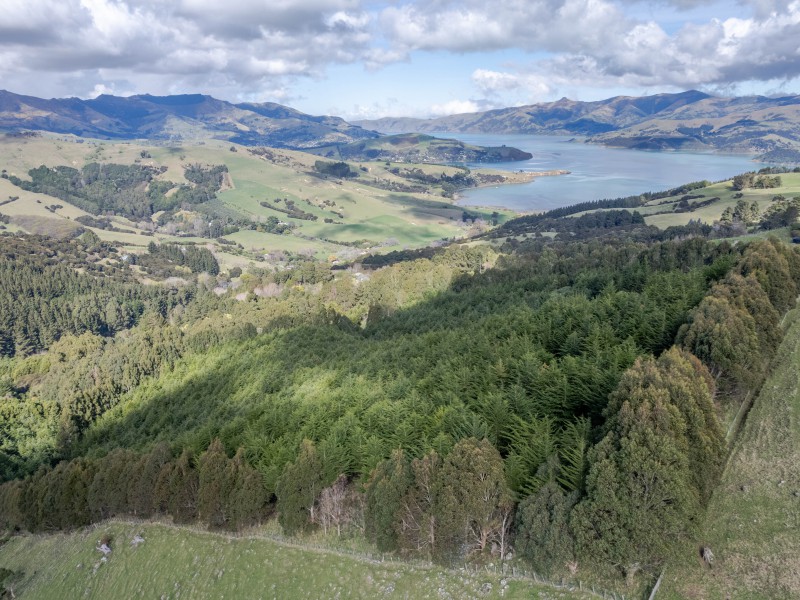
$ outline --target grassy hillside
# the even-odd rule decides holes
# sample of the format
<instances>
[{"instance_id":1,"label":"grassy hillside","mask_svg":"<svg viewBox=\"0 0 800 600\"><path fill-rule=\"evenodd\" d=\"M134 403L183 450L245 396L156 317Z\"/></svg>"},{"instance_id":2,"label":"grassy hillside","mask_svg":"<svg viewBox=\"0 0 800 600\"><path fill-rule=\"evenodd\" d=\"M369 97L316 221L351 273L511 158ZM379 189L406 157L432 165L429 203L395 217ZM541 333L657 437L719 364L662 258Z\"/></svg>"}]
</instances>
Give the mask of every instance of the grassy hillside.
<instances>
[{"instance_id":1,"label":"grassy hillside","mask_svg":"<svg viewBox=\"0 0 800 600\"><path fill-rule=\"evenodd\" d=\"M798 230L797 214L800 209L800 171L775 174L746 174L754 179L741 190L734 189L734 179L712 183L704 181L688 183L672 190L613 199L596 200L558 208L540 214L528 215L505 221L501 227L490 231L483 236L501 243L508 241L515 243L531 236L557 236L562 240L585 236L588 230L607 230L603 235L621 235L630 239L673 239L688 235L699 235L712 238L736 238L742 240L775 236L787 242L798 234L792 232ZM598 235L596 231L587 235ZM744 174L735 178L745 178Z\"/></svg>"},{"instance_id":2,"label":"grassy hillside","mask_svg":"<svg viewBox=\"0 0 800 600\"><path fill-rule=\"evenodd\" d=\"M707 518L696 547L685 548L683 563L667 570L660 597L705 599L742 598L759 599L800 597L800 396L797 374L800 363L800 313L796 310L786 317L790 325L778 352L772 374L767 380L749 415L744 429L736 443L721 483L715 492L708 509ZM698 558L700 544L710 547L716 557L711 567L704 566Z\"/></svg>"},{"instance_id":3,"label":"grassy hillside","mask_svg":"<svg viewBox=\"0 0 800 600\"><path fill-rule=\"evenodd\" d=\"M641 214L618 210L563 219L583 224L569 244L530 238L513 251L452 246L415 261L397 255L398 264L368 272L330 271L322 264L303 264L293 273L246 273L239 280L243 302L206 292L203 285L178 297L158 289L151 309L121 286L109 302L70 304L69 310L25 300L64 296L49 283L55 269L28 259L49 250L42 242L6 235L5 303L0 376L3 484L0 488L0 527L49 534L100 522L100 529L63 537L18 537L0 548L0 568L24 572L19 582L35 597L118 593L129 595L252 596L266 590L276 597L378 596L393 593L425 598L430 570L407 566L359 574L364 563L346 563L351 557L294 546L257 550L247 544L275 542L253 537L235 541L190 530L151 531L140 523L107 524L109 516L153 516L238 531L275 515L287 536L332 527L323 517L338 493L345 535L399 557L431 557L449 565L497 563L496 552L552 576L590 578L635 596L670 562L675 547L688 547L686 561L695 555L695 531L724 467L727 450L721 415L759 389L782 333L777 322L795 304L800 276L800 254L777 241L733 245L696 238L655 242L664 232L644 225ZM234 153L225 188L212 202L232 211L272 209L262 204L224 204L225 193L245 190L250 159L291 170L303 157L271 152L250 158ZM52 249L53 264L66 257L106 260L95 272L127 279L128 264L96 241L69 240ZM492 581L457 579L451 592L445 573L430 595L461 597L501 593ZM154 246L147 259L179 254L181 267L209 252ZM100 563L93 544L106 533L116 540L110 561ZM788 512L764 528L777 540L794 521ZM60 277L86 298L87 275L69 272ZM251 229L227 234L253 245L264 232ZM756 482L768 470L755 460L746 478ZM786 397L789 379L764 388ZM345 186L307 171L309 182ZM120 579L105 588L112 565L119 565ZM787 463L780 475L790 483L797 472ZM136 532L144 533L144 546L130 546ZM724 503L711 514L736 515ZM245 548L230 558L219 547ZM514 536L513 558L502 547ZM73 315L83 315L87 323L75 328ZM133 582L142 572L153 573L147 582ZM279 208L292 205L286 188ZM726 546L707 532L714 549ZM735 483L744 494L757 485Z\"/></svg>"},{"instance_id":4,"label":"grassy hillside","mask_svg":"<svg viewBox=\"0 0 800 600\"><path fill-rule=\"evenodd\" d=\"M351 168L359 177L340 179L322 176L313 169L320 157L286 150L256 150L217 141L182 147L148 146L130 142L110 143L73 138L37 137L27 138L0 136L0 166L6 175L28 180L28 170L43 165L53 167L62 165L78 169L89 163L139 164L164 170L155 178L185 185L184 169L187 164L224 165L229 169L217 198L170 217L179 227L155 226L159 214L153 215L147 231L142 224L117 215L108 218L116 230L92 228L101 239L117 243L130 253L142 253L151 240L193 242L210 245L225 268L261 261L265 253L281 250L312 255L322 258L358 254L367 249L386 249L423 246L444 238L463 237L474 223L461 221L465 210L454 206L439 185L409 182L405 165L392 165L384 162L352 163ZM89 213L59 198L21 189L3 177L0 181L0 213L11 217L10 230L34 231L54 235L69 235L76 219ZM240 232L223 236L233 244L226 245L215 239L192 236L190 223L214 219L238 224ZM294 227L282 234L268 233L265 223L271 217ZM426 165L423 170L449 175L462 172L458 168ZM285 212L287 200L310 217L295 218ZM470 209L471 216L491 220L491 212Z\"/></svg>"},{"instance_id":5,"label":"grassy hillside","mask_svg":"<svg viewBox=\"0 0 800 600\"><path fill-rule=\"evenodd\" d=\"M386 160L422 163L455 163L496 162L531 159L531 154L512 147L481 147L450 139L442 139L422 134L399 134L367 140L361 140L347 144L326 146L310 150L313 154L341 160Z\"/></svg>"},{"instance_id":6,"label":"grassy hillside","mask_svg":"<svg viewBox=\"0 0 800 600\"><path fill-rule=\"evenodd\" d=\"M675 196L651 201L639 210L645 217L647 224L663 228L675 225L685 225L691 220L700 220L709 224L718 220L726 208L733 208L740 199L750 202L757 202L762 213L772 204L772 198L779 194L791 198L800 194L800 173L786 173L780 175L782 182L781 187L762 189L748 188L742 191L741 198L734 198L738 192L732 188L731 180L715 183L710 186L691 191L691 195L704 195L689 201L689 206L700 204L713 198L719 198L712 203L686 212L674 212L682 196Z\"/></svg>"},{"instance_id":7,"label":"grassy hillside","mask_svg":"<svg viewBox=\"0 0 800 600\"><path fill-rule=\"evenodd\" d=\"M780 175L782 186L762 189L746 188L740 192L734 189L731 180L720 181L690 191L647 201L643 205L629 208L638 212L644 216L646 224L663 229L668 227L686 225L691 221L699 221L709 224L718 221L727 207L733 209L740 200L757 203L762 214L774 203L773 197L781 195L788 199L800 195L800 173L784 173ZM573 213L571 217L576 217L606 209L600 208ZM679 206L682 199L687 196L687 205Z\"/></svg>"},{"instance_id":8,"label":"grassy hillside","mask_svg":"<svg viewBox=\"0 0 800 600\"><path fill-rule=\"evenodd\" d=\"M100 598L272 598L285 600L304 598L488 598L534 599L591 598L591 594L559 589L486 571L472 573L398 562L382 562L333 551L310 549L253 535L234 538L200 531L157 524L108 522L97 526L67 534L16 537L0 546L0 568L25 573L5 588L14 590L14 597L27 599ZM110 536L112 551L106 562L101 562L101 553L95 548L103 536ZM145 540L138 545L131 545L136 534Z\"/></svg>"}]
</instances>

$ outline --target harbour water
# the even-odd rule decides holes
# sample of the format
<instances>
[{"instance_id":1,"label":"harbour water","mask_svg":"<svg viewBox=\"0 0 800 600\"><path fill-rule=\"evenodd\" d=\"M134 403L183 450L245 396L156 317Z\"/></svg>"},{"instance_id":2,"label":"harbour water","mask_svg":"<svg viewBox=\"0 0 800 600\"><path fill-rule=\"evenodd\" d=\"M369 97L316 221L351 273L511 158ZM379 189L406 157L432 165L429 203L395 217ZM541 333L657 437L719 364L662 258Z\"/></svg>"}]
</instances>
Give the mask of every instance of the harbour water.
<instances>
[{"instance_id":1,"label":"harbour water","mask_svg":"<svg viewBox=\"0 0 800 600\"><path fill-rule=\"evenodd\" d=\"M646 151L610 148L560 136L467 134L441 133L439 137L455 138L468 143L486 146L513 146L532 153L534 157L527 161L493 164L492 167L502 170L536 172L561 169L570 171L569 175L542 177L526 184L501 186L466 190L461 192L458 204L463 205L504 207L524 212L546 210L590 200L623 197L650 191L662 191L688 182L702 180L718 181L746 171L756 170L766 165L753 161L750 156L691 152L670 152Z\"/></svg>"}]
</instances>

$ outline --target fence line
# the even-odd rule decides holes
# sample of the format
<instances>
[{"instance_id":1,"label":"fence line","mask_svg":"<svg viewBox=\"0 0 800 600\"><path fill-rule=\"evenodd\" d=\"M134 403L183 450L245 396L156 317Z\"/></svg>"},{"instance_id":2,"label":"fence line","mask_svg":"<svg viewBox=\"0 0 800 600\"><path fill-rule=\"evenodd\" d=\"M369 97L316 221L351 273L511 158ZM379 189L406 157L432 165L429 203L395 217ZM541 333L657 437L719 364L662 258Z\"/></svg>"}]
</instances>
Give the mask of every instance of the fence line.
<instances>
[{"instance_id":1,"label":"fence line","mask_svg":"<svg viewBox=\"0 0 800 600\"><path fill-rule=\"evenodd\" d=\"M211 531L206 527L196 524L175 524L168 521L153 518L147 519L113 517L104 521L91 524L88 528L94 530L110 523L117 523L126 525L145 524L156 525L176 530L190 531L198 534L231 539L247 539L271 541L281 545L301 550L309 550L327 554L350 557L359 560L379 564L385 563L406 565L427 570L438 569L449 571L458 571L478 575L484 571L489 574L503 575L510 579L543 585L561 590L578 591L606 600L626 600L625 595L594 588L593 584L589 587L584 587L582 580L552 580L531 569L527 569L519 565L511 565L501 560L491 565L485 565L465 563L463 567L455 569L419 559L400 559L384 553L375 553L347 548L337 548L315 542L300 543L281 534L264 532L246 531L229 532L221 531Z\"/></svg>"}]
</instances>

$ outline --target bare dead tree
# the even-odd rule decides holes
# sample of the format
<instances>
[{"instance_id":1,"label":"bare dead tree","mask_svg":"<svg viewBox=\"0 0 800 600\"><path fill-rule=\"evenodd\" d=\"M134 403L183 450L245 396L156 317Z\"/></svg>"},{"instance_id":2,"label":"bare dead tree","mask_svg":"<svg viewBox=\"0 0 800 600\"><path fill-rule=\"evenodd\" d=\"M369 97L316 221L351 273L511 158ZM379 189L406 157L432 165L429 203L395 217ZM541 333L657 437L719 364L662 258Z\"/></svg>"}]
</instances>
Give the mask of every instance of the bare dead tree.
<instances>
[{"instance_id":1,"label":"bare dead tree","mask_svg":"<svg viewBox=\"0 0 800 600\"><path fill-rule=\"evenodd\" d=\"M326 535L329 528L335 527L339 537L341 533L342 526L346 524L347 518L346 501L348 493L348 480L346 475L341 474L334 482L331 486L323 489L316 502L315 509L312 513L312 519L321 525Z\"/></svg>"}]
</instances>

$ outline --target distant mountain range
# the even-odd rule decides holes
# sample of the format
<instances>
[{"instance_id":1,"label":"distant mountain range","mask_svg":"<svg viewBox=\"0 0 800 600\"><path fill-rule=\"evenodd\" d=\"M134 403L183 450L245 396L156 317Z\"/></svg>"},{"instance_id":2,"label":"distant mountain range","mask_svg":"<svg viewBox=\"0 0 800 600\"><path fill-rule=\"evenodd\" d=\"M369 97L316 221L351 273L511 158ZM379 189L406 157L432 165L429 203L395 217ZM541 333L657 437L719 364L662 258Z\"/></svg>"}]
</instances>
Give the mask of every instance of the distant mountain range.
<instances>
[{"instance_id":1,"label":"distant mountain range","mask_svg":"<svg viewBox=\"0 0 800 600\"><path fill-rule=\"evenodd\" d=\"M337 117L309 115L275 103L250 103L234 104L201 94L162 96L140 95L125 97L102 95L90 100L74 98L60 99L44 99L0 91L0 131L37 130L103 139L145 139L177 141L214 138L243 144L299 149L379 137L378 133L352 125Z\"/></svg>"},{"instance_id":2,"label":"distant mountain range","mask_svg":"<svg viewBox=\"0 0 800 600\"><path fill-rule=\"evenodd\" d=\"M732 98L715 97L698 91L689 91L681 93L633 97L620 96L601 101L585 102L563 99L552 102L430 119L392 118L358 121L357 125L386 133L413 132L443 132L509 134L554 134L587 137L590 142L640 149L703 149L735 152L796 154L800 147L800 96L796 95L774 98L759 96Z\"/></svg>"},{"instance_id":3,"label":"distant mountain range","mask_svg":"<svg viewBox=\"0 0 800 600\"><path fill-rule=\"evenodd\" d=\"M314 116L274 103L231 103L200 94L164 96L141 95L126 97L103 95L89 101L75 98L49 100L0 91L0 131L38 130L104 139L139 139L186 141L214 138L249 145L302 149L348 145L358 150L375 150L357 143L377 139L382 133L434 133L555 134L585 137L589 142L647 150L681 149L708 150L760 154L766 159L800 162L800 96L722 98L695 91L639 97L620 96L601 101L587 102L567 100L429 119L395 118L359 121L352 124L333 116Z\"/></svg>"}]
</instances>

